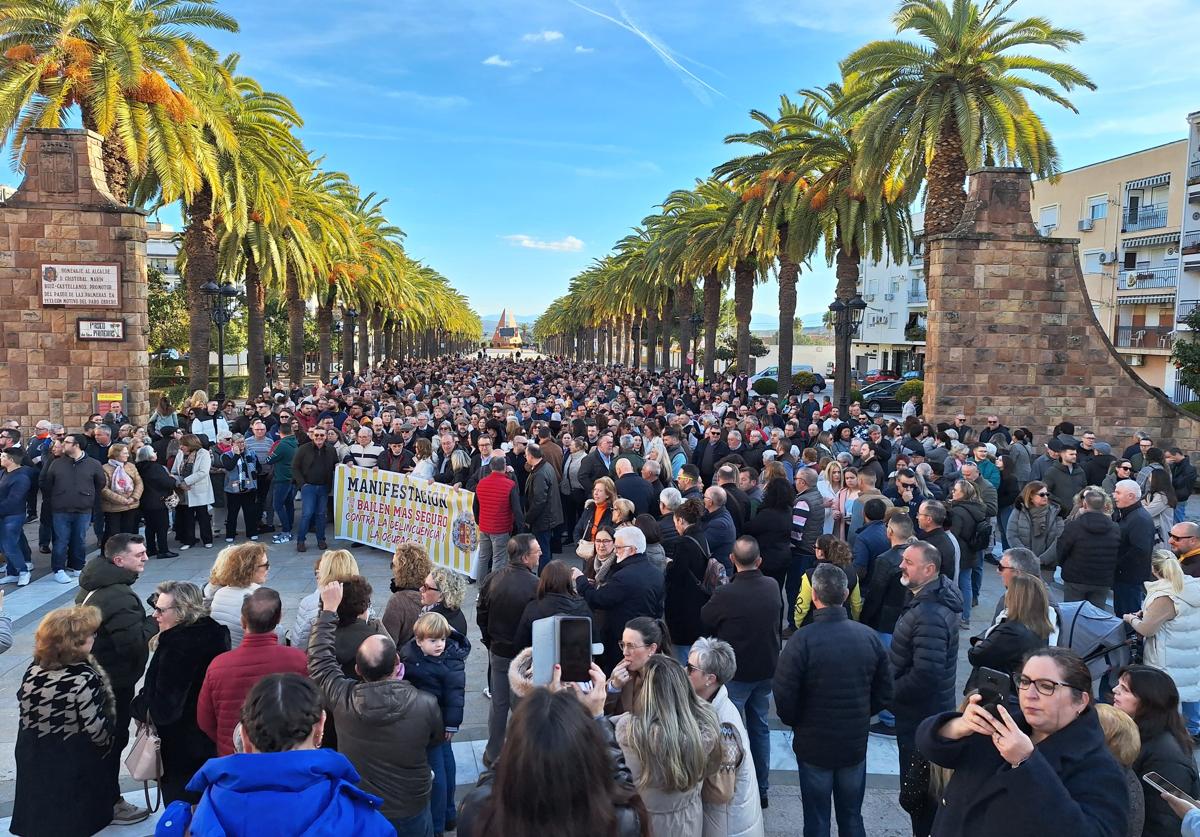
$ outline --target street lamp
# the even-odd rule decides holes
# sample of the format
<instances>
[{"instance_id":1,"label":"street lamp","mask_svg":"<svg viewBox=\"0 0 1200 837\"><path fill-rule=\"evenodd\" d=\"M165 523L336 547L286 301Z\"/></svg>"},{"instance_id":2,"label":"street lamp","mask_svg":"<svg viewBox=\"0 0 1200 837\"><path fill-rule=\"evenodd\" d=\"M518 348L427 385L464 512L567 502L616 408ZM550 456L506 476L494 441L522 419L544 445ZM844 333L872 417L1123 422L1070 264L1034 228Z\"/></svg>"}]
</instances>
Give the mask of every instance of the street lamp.
<instances>
[{"instance_id":1,"label":"street lamp","mask_svg":"<svg viewBox=\"0 0 1200 837\"><path fill-rule=\"evenodd\" d=\"M234 308L239 293L237 288L230 282L225 282L219 286L211 280L202 285L200 290L207 297L210 310L210 317L218 332L218 392L225 398L224 347L225 328L232 321Z\"/></svg>"},{"instance_id":2,"label":"street lamp","mask_svg":"<svg viewBox=\"0 0 1200 837\"><path fill-rule=\"evenodd\" d=\"M691 375L695 378L698 353L698 349L700 342L700 327L704 320L703 316L698 313L694 313L689 317L689 321L692 327L692 335L691 344L692 354Z\"/></svg>"},{"instance_id":3,"label":"street lamp","mask_svg":"<svg viewBox=\"0 0 1200 837\"><path fill-rule=\"evenodd\" d=\"M851 342L855 333L861 324L867 304L857 292L851 300L843 300L837 297L829 307L835 334L835 389L838 396L839 411L843 419L848 415L850 388L850 356Z\"/></svg>"}]
</instances>

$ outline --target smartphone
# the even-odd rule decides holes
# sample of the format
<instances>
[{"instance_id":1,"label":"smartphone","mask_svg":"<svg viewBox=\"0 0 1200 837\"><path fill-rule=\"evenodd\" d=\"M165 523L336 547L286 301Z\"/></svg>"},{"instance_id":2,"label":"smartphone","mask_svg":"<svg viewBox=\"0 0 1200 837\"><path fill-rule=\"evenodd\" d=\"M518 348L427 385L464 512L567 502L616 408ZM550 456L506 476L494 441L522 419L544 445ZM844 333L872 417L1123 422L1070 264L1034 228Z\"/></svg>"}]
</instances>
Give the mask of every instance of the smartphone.
<instances>
[{"instance_id":1,"label":"smartphone","mask_svg":"<svg viewBox=\"0 0 1200 837\"><path fill-rule=\"evenodd\" d=\"M590 666L592 659L591 619L587 617L559 615L533 621L532 630L532 680L537 685L546 685L551 681L554 665L561 665L561 682L590 682Z\"/></svg>"},{"instance_id":2,"label":"smartphone","mask_svg":"<svg viewBox=\"0 0 1200 837\"><path fill-rule=\"evenodd\" d=\"M975 686L977 691L983 698L981 706L999 720L998 706L1010 698L1012 694L1012 680L1010 674L982 666L977 672Z\"/></svg>"},{"instance_id":3,"label":"smartphone","mask_svg":"<svg viewBox=\"0 0 1200 837\"><path fill-rule=\"evenodd\" d=\"M1169 794L1182 799L1194 805L1200 805L1196 800L1156 772L1149 772L1142 777L1145 782L1160 792Z\"/></svg>"}]
</instances>

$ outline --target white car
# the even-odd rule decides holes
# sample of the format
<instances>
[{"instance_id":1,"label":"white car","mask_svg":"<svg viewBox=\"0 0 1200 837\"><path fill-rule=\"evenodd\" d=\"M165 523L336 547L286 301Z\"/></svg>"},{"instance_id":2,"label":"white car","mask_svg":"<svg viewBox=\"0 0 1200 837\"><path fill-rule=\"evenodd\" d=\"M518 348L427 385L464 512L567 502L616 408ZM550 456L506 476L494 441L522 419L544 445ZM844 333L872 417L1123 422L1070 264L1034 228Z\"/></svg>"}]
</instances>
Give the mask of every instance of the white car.
<instances>
[{"instance_id":1,"label":"white car","mask_svg":"<svg viewBox=\"0 0 1200 837\"><path fill-rule=\"evenodd\" d=\"M793 376L801 372L811 374L815 377L815 381L811 388L811 392L818 393L824 390L826 386L826 382L823 376L815 371L810 364L793 364ZM778 382L778 366L771 366L751 376L748 382L750 391L756 392L754 386L757 381L764 378L769 378Z\"/></svg>"}]
</instances>

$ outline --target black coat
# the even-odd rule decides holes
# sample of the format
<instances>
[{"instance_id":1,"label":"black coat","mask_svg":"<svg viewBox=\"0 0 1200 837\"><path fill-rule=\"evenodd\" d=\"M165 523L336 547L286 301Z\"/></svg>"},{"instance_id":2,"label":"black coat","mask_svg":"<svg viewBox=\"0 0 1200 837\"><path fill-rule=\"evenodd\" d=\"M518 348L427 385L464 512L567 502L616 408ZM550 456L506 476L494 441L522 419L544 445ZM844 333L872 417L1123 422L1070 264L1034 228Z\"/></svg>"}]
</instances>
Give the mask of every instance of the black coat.
<instances>
[{"instance_id":1,"label":"black coat","mask_svg":"<svg viewBox=\"0 0 1200 837\"><path fill-rule=\"evenodd\" d=\"M1006 619L985 636L971 638L972 645L968 652L968 660L975 669L985 667L1012 675L1020 670L1025 656L1029 651L1047 646L1047 640L1040 637L1022 623ZM969 681L968 691L972 685Z\"/></svg>"},{"instance_id":2,"label":"black coat","mask_svg":"<svg viewBox=\"0 0 1200 837\"><path fill-rule=\"evenodd\" d=\"M468 633L468 624L465 616L460 609L452 609L447 607L443 602L438 602L430 611L439 614L446 618L452 628L460 633L465 637Z\"/></svg>"},{"instance_id":3,"label":"black coat","mask_svg":"<svg viewBox=\"0 0 1200 837\"><path fill-rule=\"evenodd\" d=\"M1119 525L1102 512L1089 512L1083 513L1067 523L1058 541L1057 554L1064 582L1105 587L1112 586L1118 562L1121 543L1121 533Z\"/></svg>"},{"instance_id":4,"label":"black coat","mask_svg":"<svg viewBox=\"0 0 1200 837\"><path fill-rule=\"evenodd\" d=\"M1155 546L1157 527L1147 509L1140 502L1126 509L1117 509L1113 516L1120 528L1119 556L1115 578L1119 582L1139 584L1152 580L1151 563L1151 555Z\"/></svg>"},{"instance_id":5,"label":"black coat","mask_svg":"<svg viewBox=\"0 0 1200 837\"><path fill-rule=\"evenodd\" d=\"M674 515L669 513L658 518L658 525L660 536L660 542L668 559L673 557L675 549L680 537L674 522Z\"/></svg>"},{"instance_id":6,"label":"black coat","mask_svg":"<svg viewBox=\"0 0 1200 837\"><path fill-rule=\"evenodd\" d=\"M758 542L763 571L770 575L782 575L791 564L791 540L792 520L791 509L786 510L760 507L758 513L746 523L742 534L755 537Z\"/></svg>"},{"instance_id":7,"label":"black coat","mask_svg":"<svg viewBox=\"0 0 1200 837\"><path fill-rule=\"evenodd\" d=\"M949 530L958 540L960 548L960 570L975 567L979 561L979 552L970 548L968 544L980 523L986 518L985 508L980 502L954 502L949 507Z\"/></svg>"},{"instance_id":8,"label":"black coat","mask_svg":"<svg viewBox=\"0 0 1200 837\"><path fill-rule=\"evenodd\" d=\"M664 574L653 566L644 554L636 554L614 564L603 586L596 588L586 577L580 576L576 582L578 591L592 610L605 612L602 640L605 646L603 657L605 661L615 661L620 655L618 647L625 625L629 620L641 616L657 618L663 616Z\"/></svg>"},{"instance_id":9,"label":"black coat","mask_svg":"<svg viewBox=\"0 0 1200 837\"><path fill-rule=\"evenodd\" d=\"M590 497L594 483L597 479L609 476L609 466L606 466L598 451L593 449L581 461L579 465L578 478L585 495Z\"/></svg>"},{"instance_id":10,"label":"black coat","mask_svg":"<svg viewBox=\"0 0 1200 837\"><path fill-rule=\"evenodd\" d=\"M882 633L892 633L909 597L908 589L901 583L900 564L903 552L909 546L905 544L891 549L878 556L872 563L871 570L866 582L866 593L860 620L864 624Z\"/></svg>"},{"instance_id":11,"label":"black coat","mask_svg":"<svg viewBox=\"0 0 1200 837\"><path fill-rule=\"evenodd\" d=\"M825 607L816 610L811 624L795 632L784 648L774 675L773 691L779 719L794 730L793 749L799 762L832 769L857 764L865 759L871 717L891 702L892 678L886 650L875 631L849 619L843 607Z\"/></svg>"},{"instance_id":12,"label":"black coat","mask_svg":"<svg viewBox=\"0 0 1200 837\"><path fill-rule=\"evenodd\" d=\"M665 618L673 644L690 645L704 633L700 610L709 600L710 594L701 587L706 572L710 553L700 524L695 524L687 528L677 543L674 557L664 572L664 608Z\"/></svg>"},{"instance_id":13,"label":"black coat","mask_svg":"<svg viewBox=\"0 0 1200 837\"><path fill-rule=\"evenodd\" d=\"M558 614L591 618L592 614L585 600L578 596L561 593L548 593L544 597L531 600L524 609L516 632L515 645L521 649L532 646L532 623L540 619L550 617Z\"/></svg>"},{"instance_id":14,"label":"black coat","mask_svg":"<svg viewBox=\"0 0 1200 837\"><path fill-rule=\"evenodd\" d=\"M432 695L437 699L446 731L457 732L462 722L465 699L465 661L471 649L470 643L463 634L456 631L446 638L446 645L442 655L438 657L430 657L421 650L414 637L401 648L401 656L405 665L404 678L422 691Z\"/></svg>"},{"instance_id":15,"label":"black coat","mask_svg":"<svg viewBox=\"0 0 1200 837\"><path fill-rule=\"evenodd\" d=\"M563 522L562 504L558 478L552 465L544 459L527 478L525 496L526 515L525 522L530 532L534 533L552 530Z\"/></svg>"},{"instance_id":16,"label":"black coat","mask_svg":"<svg viewBox=\"0 0 1200 837\"><path fill-rule=\"evenodd\" d=\"M719 587L701 610L702 621L715 637L729 643L734 649L737 667L733 680L740 682L753 682L771 678L775 672L781 648L780 620L781 594L779 583L757 570L742 570L735 573L728 584Z\"/></svg>"},{"instance_id":17,"label":"black coat","mask_svg":"<svg viewBox=\"0 0 1200 837\"><path fill-rule=\"evenodd\" d=\"M197 720L198 699L209 665L216 656L231 649L228 629L206 615L193 623L176 626L159 634L157 648L147 670L143 686L132 707L133 717L152 720L159 734L163 767L162 791L165 800L186 799L193 804L199 801L199 795L185 791L185 786L204 762L216 756L215 743L200 729Z\"/></svg>"},{"instance_id":18,"label":"black coat","mask_svg":"<svg viewBox=\"0 0 1200 837\"><path fill-rule=\"evenodd\" d=\"M105 672L114 688L120 690L132 688L144 673L149 654L147 642L159 631L155 620L146 613L142 601L131 587L138 579L138 573L118 567L102 557L97 557L86 562L81 574L75 604L85 604L99 608L102 615L102 621L95 640L93 655Z\"/></svg>"},{"instance_id":19,"label":"black coat","mask_svg":"<svg viewBox=\"0 0 1200 837\"><path fill-rule=\"evenodd\" d=\"M1074 497L1088 485L1087 476L1082 466L1077 463L1068 471L1066 466L1060 462L1047 470L1043 479L1053 499L1062 509L1069 510L1074 508Z\"/></svg>"},{"instance_id":20,"label":"black coat","mask_svg":"<svg viewBox=\"0 0 1200 837\"><path fill-rule=\"evenodd\" d=\"M488 575L481 587L477 602L476 617L483 645L498 656L511 659L522 649L516 643L516 633L526 606L535 597L539 579L535 573L522 564L510 563Z\"/></svg>"},{"instance_id":21,"label":"black coat","mask_svg":"<svg viewBox=\"0 0 1200 837\"><path fill-rule=\"evenodd\" d=\"M140 509L145 510L157 510L165 508L164 498L173 493L175 489L175 481L163 465L156 461L146 460L135 464L143 483L143 491L140 501Z\"/></svg>"},{"instance_id":22,"label":"black coat","mask_svg":"<svg viewBox=\"0 0 1200 837\"><path fill-rule=\"evenodd\" d=\"M1150 772L1156 772L1194 798L1200 794L1200 781L1190 747L1187 753L1169 731L1163 731L1147 741L1143 740L1140 752L1132 767L1138 777ZM1143 837L1177 837L1180 832L1180 820L1156 791L1144 784L1145 796L1145 816Z\"/></svg>"},{"instance_id":23,"label":"black coat","mask_svg":"<svg viewBox=\"0 0 1200 837\"><path fill-rule=\"evenodd\" d=\"M955 771L945 789L931 833L932 837L1011 837L1016 834L1103 837L1126 837L1129 802L1123 772L1109 752L1095 711L1089 707L1078 719L1041 742L1027 761L1014 769L1004 762L989 737L975 734L954 742L943 739L935 732L958 713L942 713L923 721L916 734L917 748L932 762Z\"/></svg>"},{"instance_id":24,"label":"black coat","mask_svg":"<svg viewBox=\"0 0 1200 837\"><path fill-rule=\"evenodd\" d=\"M616 480L615 485L618 496L628 500L634 504L635 515L647 514L658 509L655 492L651 484L636 473L630 473L622 476Z\"/></svg>"},{"instance_id":25,"label":"black coat","mask_svg":"<svg viewBox=\"0 0 1200 837\"><path fill-rule=\"evenodd\" d=\"M1170 467L1174 492L1178 501L1183 504L1193 492L1193 487L1197 477L1196 469L1189 459L1186 457Z\"/></svg>"},{"instance_id":26,"label":"black coat","mask_svg":"<svg viewBox=\"0 0 1200 837\"><path fill-rule=\"evenodd\" d=\"M896 716L897 730L911 730L922 720L932 714L949 710L957 704L955 689L960 620L963 608L962 597L956 585L939 574L908 601L894 628L890 654L894 683L892 710Z\"/></svg>"}]
</instances>

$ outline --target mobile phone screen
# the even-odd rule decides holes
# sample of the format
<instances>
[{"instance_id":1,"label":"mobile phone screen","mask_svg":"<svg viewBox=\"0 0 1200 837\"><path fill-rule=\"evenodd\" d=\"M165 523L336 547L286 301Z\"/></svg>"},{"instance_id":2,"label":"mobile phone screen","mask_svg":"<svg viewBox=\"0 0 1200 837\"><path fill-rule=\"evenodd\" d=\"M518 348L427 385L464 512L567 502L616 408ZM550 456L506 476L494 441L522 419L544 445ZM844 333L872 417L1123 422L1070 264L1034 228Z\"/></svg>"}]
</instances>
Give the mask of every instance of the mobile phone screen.
<instances>
[{"instance_id":1,"label":"mobile phone screen","mask_svg":"<svg viewBox=\"0 0 1200 837\"><path fill-rule=\"evenodd\" d=\"M561 676L562 682L590 682L591 644L591 620L583 617L563 618L559 626L559 662L562 669Z\"/></svg>"},{"instance_id":2,"label":"mobile phone screen","mask_svg":"<svg viewBox=\"0 0 1200 837\"><path fill-rule=\"evenodd\" d=\"M1142 777L1145 782L1160 791L1185 800L1194 805L1199 804L1192 797L1156 772L1149 772Z\"/></svg>"}]
</instances>

